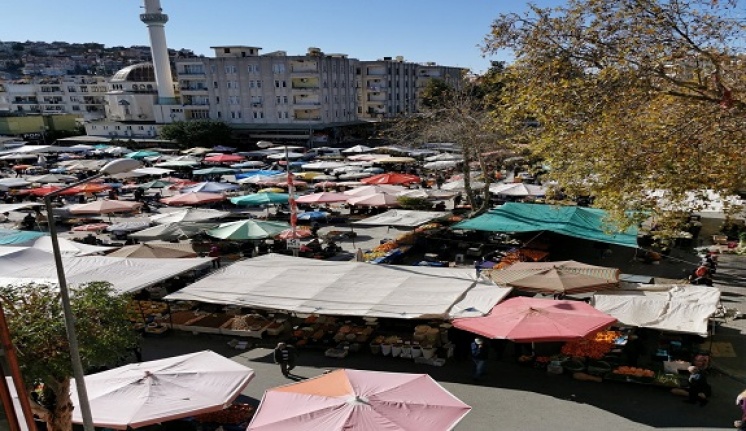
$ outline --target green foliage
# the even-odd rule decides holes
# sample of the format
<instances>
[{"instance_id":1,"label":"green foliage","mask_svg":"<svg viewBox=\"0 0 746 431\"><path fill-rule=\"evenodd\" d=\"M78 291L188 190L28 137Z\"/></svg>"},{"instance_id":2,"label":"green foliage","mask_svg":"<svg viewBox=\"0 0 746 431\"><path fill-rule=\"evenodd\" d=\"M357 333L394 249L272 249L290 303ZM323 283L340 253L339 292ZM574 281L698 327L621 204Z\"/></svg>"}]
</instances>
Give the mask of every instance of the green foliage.
<instances>
[{"instance_id":1,"label":"green foliage","mask_svg":"<svg viewBox=\"0 0 746 431\"><path fill-rule=\"evenodd\" d=\"M31 284L20 286L7 286L0 289L0 301L5 310L9 328L17 351L22 372L27 383L42 382L50 383L63 381L72 376L71 360L59 292L56 286ZM109 283L95 282L71 289L71 305L76 321L76 328L84 369L115 365L129 347L136 345L137 339L135 334L130 328L126 314L127 297L116 295Z\"/></svg>"},{"instance_id":2,"label":"green foliage","mask_svg":"<svg viewBox=\"0 0 746 431\"><path fill-rule=\"evenodd\" d=\"M432 202L426 198L422 198L401 196L397 198L398 203L403 209L414 210L430 210L432 207Z\"/></svg>"},{"instance_id":3,"label":"green foliage","mask_svg":"<svg viewBox=\"0 0 746 431\"><path fill-rule=\"evenodd\" d=\"M454 88L444 81L440 79L431 79L426 83L425 87L422 91L421 102L424 107L433 109L446 107L449 100L454 92Z\"/></svg>"},{"instance_id":4,"label":"green foliage","mask_svg":"<svg viewBox=\"0 0 746 431\"><path fill-rule=\"evenodd\" d=\"M218 121L186 121L182 122L177 122L165 125L161 131L161 138L176 141L180 146L185 148L196 147L212 147L216 145L226 145L230 142L232 130L228 124Z\"/></svg>"},{"instance_id":5,"label":"green foliage","mask_svg":"<svg viewBox=\"0 0 746 431\"><path fill-rule=\"evenodd\" d=\"M746 179L743 118L746 113L746 82L737 53L746 28L733 14L734 3L708 0L657 0L614 2L603 0L571 0L555 9L532 6L526 14L502 14L494 22L486 44L486 51L513 50L516 60L508 69L503 91L504 109L499 117L504 127L510 127L551 167L550 178L558 181L568 195L595 195L595 205L611 211L617 219L631 225L652 214L658 224L678 223L680 205L689 194L708 189L730 196ZM521 129L527 118L535 119L542 127ZM665 200L650 197L651 190L662 190Z\"/></svg>"}]
</instances>

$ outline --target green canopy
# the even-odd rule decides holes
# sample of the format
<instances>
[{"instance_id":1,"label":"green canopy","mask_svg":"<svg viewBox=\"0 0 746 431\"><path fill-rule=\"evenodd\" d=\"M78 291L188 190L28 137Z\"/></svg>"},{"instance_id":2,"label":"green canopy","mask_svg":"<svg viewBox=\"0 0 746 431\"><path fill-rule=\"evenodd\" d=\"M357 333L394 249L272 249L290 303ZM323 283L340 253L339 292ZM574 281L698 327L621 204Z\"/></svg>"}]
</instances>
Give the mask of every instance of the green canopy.
<instances>
[{"instance_id":1,"label":"green canopy","mask_svg":"<svg viewBox=\"0 0 746 431\"><path fill-rule=\"evenodd\" d=\"M572 206L556 206L537 204L516 203L510 202L490 211L485 214L470 220L466 220L453 226L453 229L498 232L518 232L549 231L578 238L629 247L637 247L637 229L632 227L623 232L606 221L606 212L600 209Z\"/></svg>"},{"instance_id":2,"label":"green canopy","mask_svg":"<svg viewBox=\"0 0 746 431\"><path fill-rule=\"evenodd\" d=\"M126 158L137 159L143 159L147 157L154 157L162 155L158 152L141 150L143 151L137 151L129 153L125 155Z\"/></svg>"},{"instance_id":3,"label":"green canopy","mask_svg":"<svg viewBox=\"0 0 746 431\"><path fill-rule=\"evenodd\" d=\"M165 188L170 186L174 184L172 183L167 181L159 180L155 180L153 181L141 184L140 183L137 187L141 189L152 189Z\"/></svg>"},{"instance_id":4,"label":"green canopy","mask_svg":"<svg viewBox=\"0 0 746 431\"><path fill-rule=\"evenodd\" d=\"M230 200L233 204L243 206L254 206L272 204L285 203L289 203L289 194L279 193L263 192L265 193L259 193L235 197L231 198Z\"/></svg>"},{"instance_id":5,"label":"green canopy","mask_svg":"<svg viewBox=\"0 0 746 431\"><path fill-rule=\"evenodd\" d=\"M207 231L207 235L217 238L228 240L244 240L265 239L274 236L292 227L289 224L281 222L246 220L221 224L217 228Z\"/></svg>"}]
</instances>

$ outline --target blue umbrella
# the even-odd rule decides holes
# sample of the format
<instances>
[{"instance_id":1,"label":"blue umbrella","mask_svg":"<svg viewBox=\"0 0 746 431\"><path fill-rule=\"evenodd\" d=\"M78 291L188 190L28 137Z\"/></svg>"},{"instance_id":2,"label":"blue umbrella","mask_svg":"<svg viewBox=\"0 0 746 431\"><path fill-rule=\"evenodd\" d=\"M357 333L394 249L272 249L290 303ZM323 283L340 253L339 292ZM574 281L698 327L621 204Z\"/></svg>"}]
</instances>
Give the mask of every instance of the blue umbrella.
<instances>
[{"instance_id":1,"label":"blue umbrella","mask_svg":"<svg viewBox=\"0 0 746 431\"><path fill-rule=\"evenodd\" d=\"M285 171L277 170L256 170L254 171L246 172L235 175L236 179L242 179L257 175L264 176L271 176L286 173Z\"/></svg>"},{"instance_id":2,"label":"blue umbrella","mask_svg":"<svg viewBox=\"0 0 746 431\"><path fill-rule=\"evenodd\" d=\"M230 200L233 204L241 206L255 206L271 204L285 203L289 203L289 195L282 193L272 193L269 192L265 193L260 193L230 198Z\"/></svg>"},{"instance_id":3,"label":"blue umbrella","mask_svg":"<svg viewBox=\"0 0 746 431\"><path fill-rule=\"evenodd\" d=\"M297 216L297 220L302 221L311 221L325 219L328 217L329 213L321 211L310 211L302 213Z\"/></svg>"}]
</instances>

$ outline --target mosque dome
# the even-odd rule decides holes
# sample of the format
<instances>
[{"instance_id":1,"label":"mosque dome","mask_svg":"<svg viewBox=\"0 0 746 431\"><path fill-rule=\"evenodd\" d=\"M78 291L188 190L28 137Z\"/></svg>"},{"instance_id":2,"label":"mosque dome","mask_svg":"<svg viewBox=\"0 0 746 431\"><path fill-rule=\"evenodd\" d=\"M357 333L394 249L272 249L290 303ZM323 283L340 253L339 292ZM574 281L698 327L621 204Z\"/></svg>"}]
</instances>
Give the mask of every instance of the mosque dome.
<instances>
[{"instance_id":1,"label":"mosque dome","mask_svg":"<svg viewBox=\"0 0 746 431\"><path fill-rule=\"evenodd\" d=\"M156 82L155 71L152 63L139 63L128 66L116 72L110 80L110 83L120 83L133 82L137 83L142 82Z\"/></svg>"}]
</instances>

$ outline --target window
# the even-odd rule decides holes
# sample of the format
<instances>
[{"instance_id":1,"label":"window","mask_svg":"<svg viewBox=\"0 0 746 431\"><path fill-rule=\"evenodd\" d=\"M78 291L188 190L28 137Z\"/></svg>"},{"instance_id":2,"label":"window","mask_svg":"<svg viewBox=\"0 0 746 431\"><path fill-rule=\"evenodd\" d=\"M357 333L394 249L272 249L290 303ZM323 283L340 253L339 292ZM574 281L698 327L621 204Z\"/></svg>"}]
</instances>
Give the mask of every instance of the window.
<instances>
[{"instance_id":1,"label":"window","mask_svg":"<svg viewBox=\"0 0 746 431\"><path fill-rule=\"evenodd\" d=\"M144 126L138 126L138 130L142 131L143 129L144 131Z\"/></svg>"},{"instance_id":2,"label":"window","mask_svg":"<svg viewBox=\"0 0 746 431\"><path fill-rule=\"evenodd\" d=\"M122 128L119 126L115 126L116 131L117 130L120 130Z\"/></svg>"},{"instance_id":3,"label":"window","mask_svg":"<svg viewBox=\"0 0 746 431\"><path fill-rule=\"evenodd\" d=\"M276 64L273 64L272 69L274 74L280 74L285 72L285 65L283 64L278 64L280 63Z\"/></svg>"},{"instance_id":4,"label":"window","mask_svg":"<svg viewBox=\"0 0 746 431\"><path fill-rule=\"evenodd\" d=\"M254 80L250 80L249 83L249 87L251 88L255 88L255 82Z\"/></svg>"},{"instance_id":5,"label":"window","mask_svg":"<svg viewBox=\"0 0 746 431\"><path fill-rule=\"evenodd\" d=\"M279 104L277 105L281 104L281 96L276 96L276 104Z\"/></svg>"},{"instance_id":6,"label":"window","mask_svg":"<svg viewBox=\"0 0 746 431\"><path fill-rule=\"evenodd\" d=\"M237 96L229 96L229 104L232 105L240 105L240 98Z\"/></svg>"},{"instance_id":7,"label":"window","mask_svg":"<svg viewBox=\"0 0 746 431\"><path fill-rule=\"evenodd\" d=\"M283 96L283 103L286 104L288 103L288 96Z\"/></svg>"},{"instance_id":8,"label":"window","mask_svg":"<svg viewBox=\"0 0 746 431\"><path fill-rule=\"evenodd\" d=\"M262 87L262 83L261 80L257 80L256 83L257 88L261 88Z\"/></svg>"},{"instance_id":9,"label":"window","mask_svg":"<svg viewBox=\"0 0 746 431\"><path fill-rule=\"evenodd\" d=\"M275 86L276 88L280 88L280 82L279 80L275 80Z\"/></svg>"},{"instance_id":10,"label":"window","mask_svg":"<svg viewBox=\"0 0 746 431\"><path fill-rule=\"evenodd\" d=\"M128 126L130 125L126 126L127 131L128 130L132 130L132 126Z\"/></svg>"},{"instance_id":11,"label":"window","mask_svg":"<svg viewBox=\"0 0 746 431\"><path fill-rule=\"evenodd\" d=\"M278 116L278 119L281 119L282 117L282 112L277 111L279 112L277 112Z\"/></svg>"},{"instance_id":12,"label":"window","mask_svg":"<svg viewBox=\"0 0 746 431\"><path fill-rule=\"evenodd\" d=\"M284 112L284 118L287 119L288 117L288 112Z\"/></svg>"},{"instance_id":13,"label":"window","mask_svg":"<svg viewBox=\"0 0 746 431\"><path fill-rule=\"evenodd\" d=\"M75 92L76 90L77 89L73 86L68 86L67 88L68 92Z\"/></svg>"},{"instance_id":14,"label":"window","mask_svg":"<svg viewBox=\"0 0 746 431\"><path fill-rule=\"evenodd\" d=\"M223 51L223 53L228 54L230 53L230 48L224 48Z\"/></svg>"},{"instance_id":15,"label":"window","mask_svg":"<svg viewBox=\"0 0 746 431\"><path fill-rule=\"evenodd\" d=\"M283 80L282 83L282 87L285 88L286 88L286 81Z\"/></svg>"},{"instance_id":16,"label":"window","mask_svg":"<svg viewBox=\"0 0 746 431\"><path fill-rule=\"evenodd\" d=\"M237 73L237 69L235 65L227 65L226 64L225 69L226 74L233 74Z\"/></svg>"}]
</instances>

